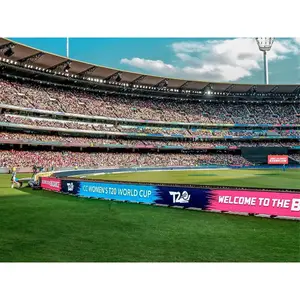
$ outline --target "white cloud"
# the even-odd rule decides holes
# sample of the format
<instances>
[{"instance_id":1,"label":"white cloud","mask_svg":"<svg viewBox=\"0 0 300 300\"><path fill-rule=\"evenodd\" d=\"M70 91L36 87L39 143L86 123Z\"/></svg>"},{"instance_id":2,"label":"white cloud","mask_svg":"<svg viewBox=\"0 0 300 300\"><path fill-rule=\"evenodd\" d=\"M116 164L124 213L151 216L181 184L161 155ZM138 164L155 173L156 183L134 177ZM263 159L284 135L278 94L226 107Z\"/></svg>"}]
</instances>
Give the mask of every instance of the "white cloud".
<instances>
[{"instance_id":1,"label":"white cloud","mask_svg":"<svg viewBox=\"0 0 300 300\"><path fill-rule=\"evenodd\" d=\"M198 42L177 42L179 43L174 43L172 44L172 48L174 51L175 52L183 52L190 53L201 52L206 49L205 44Z\"/></svg>"},{"instance_id":2,"label":"white cloud","mask_svg":"<svg viewBox=\"0 0 300 300\"><path fill-rule=\"evenodd\" d=\"M128 59L126 58L121 60L121 63L133 66L145 71L152 71L159 75L182 78L199 80L220 81L236 81L251 76L253 71L261 69L262 65L262 54L259 50L255 40L248 38L235 38L237 39L216 40L212 40L204 42L178 42L171 45L172 50L177 59L177 66L165 63L160 60L153 60L138 58ZM300 38L294 39L283 39L275 40L271 50L268 54L269 61L273 61L285 59L292 54L298 54L300 49Z\"/></svg>"},{"instance_id":3,"label":"white cloud","mask_svg":"<svg viewBox=\"0 0 300 300\"><path fill-rule=\"evenodd\" d=\"M300 44L300 37L296 37L298 38L294 38L294 41L298 44Z\"/></svg>"},{"instance_id":4,"label":"white cloud","mask_svg":"<svg viewBox=\"0 0 300 300\"><path fill-rule=\"evenodd\" d=\"M241 78L246 77L251 75L250 71L244 68L238 66L224 65L220 66L212 65L203 65L205 66L199 68L187 67L183 68L183 72L186 74L185 78L192 78L201 79L207 81L235 81Z\"/></svg>"},{"instance_id":5,"label":"white cloud","mask_svg":"<svg viewBox=\"0 0 300 300\"><path fill-rule=\"evenodd\" d=\"M167 64L160 60L151 60L138 58L126 59L128 58L124 58L120 60L122 64L127 64L140 69L147 71L154 71L161 75L166 75L174 73L176 73L177 69L173 66L171 64Z\"/></svg>"}]
</instances>

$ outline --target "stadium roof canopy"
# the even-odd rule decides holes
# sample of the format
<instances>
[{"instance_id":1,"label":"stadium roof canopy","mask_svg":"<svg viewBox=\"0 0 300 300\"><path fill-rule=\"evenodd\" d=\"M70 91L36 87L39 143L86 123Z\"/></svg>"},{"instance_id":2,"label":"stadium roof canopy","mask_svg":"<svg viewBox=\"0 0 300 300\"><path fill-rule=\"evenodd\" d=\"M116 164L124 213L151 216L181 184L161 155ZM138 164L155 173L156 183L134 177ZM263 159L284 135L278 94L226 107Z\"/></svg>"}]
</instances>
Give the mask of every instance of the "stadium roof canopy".
<instances>
[{"instance_id":1,"label":"stadium roof canopy","mask_svg":"<svg viewBox=\"0 0 300 300\"><path fill-rule=\"evenodd\" d=\"M70 59L69 58L60 56L29 47L4 38L0 38L0 56L2 59L6 58L24 65L29 64L42 69L42 70L61 71L67 66L69 66L68 74L80 77L91 77L109 81L114 80L119 76L119 80L123 83L143 85L154 87L162 87L167 85L169 89L188 90L197 90L202 91L208 88L216 92L241 93L245 93L253 90L257 93L298 93L300 89L300 85L256 85L246 84L224 83L208 82L188 80L168 78L124 71L95 65ZM7 55L9 49L13 50L12 52Z\"/></svg>"}]
</instances>

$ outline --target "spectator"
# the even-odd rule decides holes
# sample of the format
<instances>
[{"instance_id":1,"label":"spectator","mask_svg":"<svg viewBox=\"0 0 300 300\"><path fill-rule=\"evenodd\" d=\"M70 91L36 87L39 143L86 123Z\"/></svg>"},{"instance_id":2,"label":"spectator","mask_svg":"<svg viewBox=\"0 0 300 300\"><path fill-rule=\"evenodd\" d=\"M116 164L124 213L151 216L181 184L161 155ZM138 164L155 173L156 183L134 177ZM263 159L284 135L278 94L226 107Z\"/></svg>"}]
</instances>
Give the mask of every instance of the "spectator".
<instances>
[{"instance_id":1,"label":"spectator","mask_svg":"<svg viewBox=\"0 0 300 300\"><path fill-rule=\"evenodd\" d=\"M2 150L0 153L0 167L7 167L16 166L17 168L24 167L31 167L34 165L41 165L49 171L53 165L57 168L62 167L72 167L76 166L87 167L119 167L142 166L191 166L212 164L219 165L246 165L251 164L239 155L225 154L166 154L159 154L153 153L149 154L129 153L115 153L97 152L93 153L65 151L64 152L50 151L28 151Z\"/></svg>"},{"instance_id":2,"label":"spectator","mask_svg":"<svg viewBox=\"0 0 300 300\"><path fill-rule=\"evenodd\" d=\"M245 124L299 124L300 108L298 104L262 104L208 103L204 103L189 101L159 100L145 99L136 97L114 96L105 96L101 97L93 93L89 93L77 90L72 90L42 86L35 83L19 83L7 81L0 79L0 102L6 104L17 106L60 112L65 112L86 115L145 120L176 122L184 122L188 123L193 122L211 124L232 124L236 123Z\"/></svg>"}]
</instances>

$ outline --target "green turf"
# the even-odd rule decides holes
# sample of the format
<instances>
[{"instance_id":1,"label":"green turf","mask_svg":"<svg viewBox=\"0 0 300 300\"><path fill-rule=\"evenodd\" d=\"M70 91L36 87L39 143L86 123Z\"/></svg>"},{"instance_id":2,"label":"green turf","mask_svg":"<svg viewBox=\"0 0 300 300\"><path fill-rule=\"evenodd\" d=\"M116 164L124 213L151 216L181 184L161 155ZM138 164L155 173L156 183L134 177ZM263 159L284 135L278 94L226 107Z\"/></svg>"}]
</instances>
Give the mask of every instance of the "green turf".
<instances>
[{"instance_id":1,"label":"green turf","mask_svg":"<svg viewBox=\"0 0 300 300\"><path fill-rule=\"evenodd\" d=\"M83 199L44 191L34 191L28 188L24 188L20 190L10 188L9 176L0 174L0 261L55 261L66 262L70 261L131 262L152 262L156 261L173 262L243 262L268 262L300 262L300 222L266 219L182 210L143 205Z\"/></svg>"},{"instance_id":2,"label":"green turf","mask_svg":"<svg viewBox=\"0 0 300 300\"><path fill-rule=\"evenodd\" d=\"M285 171L279 170L245 170L238 169L234 170L215 170L171 171L147 172L137 172L129 173L109 174L92 176L92 174L86 178L92 178L127 181L149 182L164 183L193 184L196 185L213 185L226 186L245 187L268 188L296 189L300 189L300 170L289 170Z\"/></svg>"}]
</instances>

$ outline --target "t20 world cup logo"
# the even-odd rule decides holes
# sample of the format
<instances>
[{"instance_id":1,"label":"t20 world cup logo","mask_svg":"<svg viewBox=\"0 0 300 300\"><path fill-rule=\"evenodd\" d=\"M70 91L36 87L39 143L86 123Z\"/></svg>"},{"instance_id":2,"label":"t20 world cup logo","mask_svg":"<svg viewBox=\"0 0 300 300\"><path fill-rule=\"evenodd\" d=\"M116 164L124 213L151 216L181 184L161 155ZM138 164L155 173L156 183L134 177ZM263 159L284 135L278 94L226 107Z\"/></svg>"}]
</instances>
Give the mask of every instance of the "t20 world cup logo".
<instances>
[{"instance_id":1,"label":"t20 world cup logo","mask_svg":"<svg viewBox=\"0 0 300 300\"><path fill-rule=\"evenodd\" d=\"M73 192L74 188L74 184L71 182L72 183L67 183L67 186L68 192Z\"/></svg>"},{"instance_id":2,"label":"t20 world cup logo","mask_svg":"<svg viewBox=\"0 0 300 300\"><path fill-rule=\"evenodd\" d=\"M183 191L182 193L178 192L170 191L169 193L173 198L173 203L189 203L189 202L191 195L189 195L187 191Z\"/></svg>"}]
</instances>

